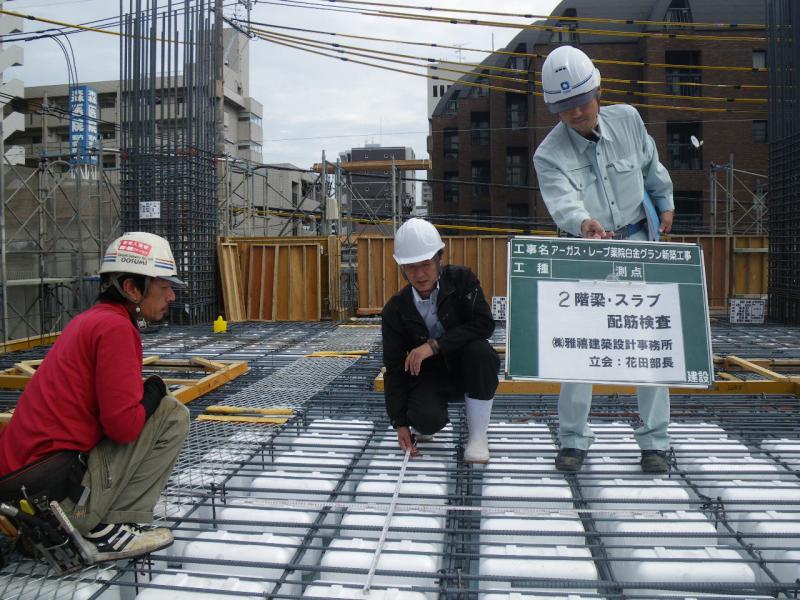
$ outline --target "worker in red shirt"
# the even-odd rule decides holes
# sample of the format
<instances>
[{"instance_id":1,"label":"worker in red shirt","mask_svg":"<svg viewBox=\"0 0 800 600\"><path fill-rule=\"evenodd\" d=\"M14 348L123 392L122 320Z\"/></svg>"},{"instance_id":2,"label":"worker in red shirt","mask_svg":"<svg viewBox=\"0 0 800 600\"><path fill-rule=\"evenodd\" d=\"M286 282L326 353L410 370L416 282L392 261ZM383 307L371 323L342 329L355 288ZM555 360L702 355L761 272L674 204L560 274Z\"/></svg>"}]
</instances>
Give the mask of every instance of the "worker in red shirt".
<instances>
[{"instance_id":1,"label":"worker in red shirt","mask_svg":"<svg viewBox=\"0 0 800 600\"><path fill-rule=\"evenodd\" d=\"M142 232L124 234L110 245L101 265L98 302L67 325L24 390L7 427L0 434L0 476L4 482L25 482L29 493L38 493L33 487L44 484L51 500L58 500L75 527L97 549L96 560L113 560L142 555L170 545L174 539L169 529L146 526L153 521L153 510L188 433L189 415L187 408L167 393L165 383L155 375L142 382L142 347L137 322L162 320L175 296L172 286L182 286L168 241L156 235Z\"/></svg>"}]
</instances>

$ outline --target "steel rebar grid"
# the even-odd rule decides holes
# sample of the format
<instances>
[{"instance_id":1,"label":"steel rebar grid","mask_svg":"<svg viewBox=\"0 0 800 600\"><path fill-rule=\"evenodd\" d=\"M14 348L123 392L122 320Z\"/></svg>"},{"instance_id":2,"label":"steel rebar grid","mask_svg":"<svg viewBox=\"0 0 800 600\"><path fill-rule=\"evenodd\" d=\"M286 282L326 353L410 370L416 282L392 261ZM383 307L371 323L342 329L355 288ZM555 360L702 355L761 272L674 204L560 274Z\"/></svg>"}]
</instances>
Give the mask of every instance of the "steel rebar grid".
<instances>
[{"instance_id":1,"label":"steel rebar grid","mask_svg":"<svg viewBox=\"0 0 800 600\"><path fill-rule=\"evenodd\" d=\"M705 426L673 433L675 457L667 489L684 491L688 499L635 499L634 493L645 478L638 471L638 449L624 435L638 421L631 397L596 397L592 421L602 425L589 459L597 458L597 467L566 478L552 471L556 414L554 397L498 396L493 414L493 460L487 468L466 467L459 461L467 433L459 405L452 408L453 428L423 453L426 458L410 467L415 476L443 479L444 494L404 493L398 518L434 517L435 527L392 525L388 535L393 542L405 535L439 537L439 550L422 552L412 547L393 551L394 563L378 565L378 577L391 577L395 588L411 576L427 578L420 589L441 598L474 598L479 593L508 586L546 586L587 597L648 596L642 582L629 582L617 572L627 564L641 565L645 559L619 556L651 541L645 524L663 522L663 511L683 505L687 514L675 522L686 527L701 518L712 530L657 532L661 541L686 550L696 543L737 553L722 565L745 564L763 577L754 587L725 585L709 580L695 584L692 598L714 593L752 597L791 585L769 576L775 561L763 557L782 548L787 534L759 533L736 534L736 528L759 520L744 515L772 507L789 516L780 523L789 528L800 523L800 504L795 500L717 500L726 480L742 478L739 491L746 494L765 486L777 473L782 486L796 482L800 449L777 451L769 445L783 438L800 439L797 399L778 397L674 397L673 420ZM352 489L390 479L401 462L389 456L395 444L384 417L382 395L368 391L381 362L374 352L375 334L349 342L374 349L372 354L346 366L332 379L302 357L305 344L326 350L325 338L335 340L337 328L317 324L253 325L224 341L196 327L171 329L146 340L151 351L165 356L252 351L260 343L271 348L253 364L268 379L296 372L300 396L310 397L316 377L319 389L284 428L271 428L195 422L161 512L175 526L177 554L155 555L148 572L153 575L179 564L203 574L249 568L273 575L239 577L242 581L279 588L270 597L298 598L297 573L301 583L333 578L363 581L367 569L326 565L320 556L333 541L355 537L375 541L381 528L379 506L388 500L383 492L369 493L379 521L341 523L350 512L377 518ZM590 560L602 578L596 583L576 578L548 581L520 573L513 577L485 574L480 565L505 558L497 550L507 538L521 553L550 553L543 564L559 565L552 548L560 544L569 552L585 554L563 559L576 568ZM201 549L223 531L252 536L254 527L298 539L285 563L274 559L284 547L278 539L216 540L226 548L248 547L248 556L207 557ZM331 418L370 421L375 425L362 447L339 446L349 428L313 422ZM132 594L152 586L177 587L136 577L135 568L120 566L109 590ZM552 491L537 498L513 497L509 512L498 506L521 479L534 479ZM200 399L205 403L225 403L263 381L257 375ZM497 511L518 513L523 533L486 526L486 519L498 518ZM434 556L441 568L433 572L395 572L395 565L413 563L421 556ZM737 354L746 355L745 328L723 328L725 341ZM716 425L729 439L713 448L716 462L697 444L719 435ZM622 479L622 495L611 499L598 497L612 479ZM253 485L257 479L281 469L283 484ZM345 464L324 464L330 450L346 455ZM295 440L314 431L327 441L322 445ZM621 534L613 529L631 521L633 516L641 529ZM513 432L509 427L537 421L536 430ZM243 504L261 517L235 518ZM288 484L294 477L315 488L299 490ZM560 526L578 521L584 526L576 534ZM289 517L310 513L315 516L307 525ZM740 443L752 458L743 466L739 447ZM560 515L546 526L544 516L555 509ZM230 588L223 593L230 596L254 594ZM358 548L336 550L362 556ZM787 539L797 547L797 534L790 533ZM180 553L193 540L195 550ZM667 565L677 559L666 557L661 563ZM685 597L672 585L674 597ZM748 349L759 356L761 347Z\"/></svg>"}]
</instances>

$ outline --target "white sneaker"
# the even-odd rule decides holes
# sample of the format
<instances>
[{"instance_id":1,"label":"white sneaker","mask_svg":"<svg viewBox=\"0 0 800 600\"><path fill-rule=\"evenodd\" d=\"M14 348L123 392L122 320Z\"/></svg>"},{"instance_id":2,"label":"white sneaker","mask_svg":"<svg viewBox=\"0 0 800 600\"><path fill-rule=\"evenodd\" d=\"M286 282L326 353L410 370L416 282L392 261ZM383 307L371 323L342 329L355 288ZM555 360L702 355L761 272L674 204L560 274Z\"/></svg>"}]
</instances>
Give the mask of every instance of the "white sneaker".
<instances>
[{"instance_id":1,"label":"white sneaker","mask_svg":"<svg viewBox=\"0 0 800 600\"><path fill-rule=\"evenodd\" d=\"M488 463L490 458L488 440L485 435L479 436L470 436L464 452L464 463L476 463L483 464Z\"/></svg>"},{"instance_id":2,"label":"white sneaker","mask_svg":"<svg viewBox=\"0 0 800 600\"><path fill-rule=\"evenodd\" d=\"M101 524L83 537L95 548L94 562L99 562L137 557L162 549L171 545L174 540L172 532L168 528L133 524Z\"/></svg>"}]
</instances>

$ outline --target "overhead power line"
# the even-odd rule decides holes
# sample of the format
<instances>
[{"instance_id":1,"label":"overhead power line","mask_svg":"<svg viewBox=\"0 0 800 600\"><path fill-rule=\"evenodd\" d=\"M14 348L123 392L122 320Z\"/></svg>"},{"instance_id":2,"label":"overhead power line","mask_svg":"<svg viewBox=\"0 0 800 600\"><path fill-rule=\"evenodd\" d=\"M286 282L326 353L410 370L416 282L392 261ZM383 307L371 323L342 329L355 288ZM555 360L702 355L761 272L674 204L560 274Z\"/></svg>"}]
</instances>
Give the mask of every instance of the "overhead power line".
<instances>
[{"instance_id":1,"label":"overhead power line","mask_svg":"<svg viewBox=\"0 0 800 600\"><path fill-rule=\"evenodd\" d=\"M259 21L245 21L234 18L232 20L245 27L252 25L264 27L309 33L314 33L329 36L397 44L411 45L492 54L514 57L534 58L543 60L547 58L546 54L520 52L501 50L480 49L429 42L420 42L404 39L376 37L325 31L321 30L280 25ZM646 61L628 61L597 58L592 61L597 64L608 64L626 66L654 68L678 68L689 70L734 71L751 73L756 72L766 73L769 69L738 66L708 65L692 65L650 62Z\"/></svg>"},{"instance_id":2,"label":"overhead power line","mask_svg":"<svg viewBox=\"0 0 800 600\"><path fill-rule=\"evenodd\" d=\"M753 36L729 36L663 32L625 31L620 30L580 28L533 24L524 24L474 19L468 19L448 16L422 15L385 11L363 11L365 15L404 20L417 20L425 22L447 23L451 24L505 28L538 30L546 32L636 38L677 39L690 40L739 42L748 41L766 42L768 38ZM324 5L311 3L307 0L303 0L302 5L306 8L325 8ZM296 0L281 0L285 6L300 5Z\"/></svg>"},{"instance_id":3,"label":"overhead power line","mask_svg":"<svg viewBox=\"0 0 800 600\"><path fill-rule=\"evenodd\" d=\"M485 84L438 76L430 76L426 73L420 73L350 58L317 50L281 39L275 36L259 36L259 39L278 45L326 57L388 71L401 73L419 77L429 78L463 86L479 88L502 92L542 96L542 92L512 88L491 84ZM737 109L713 107L697 107L639 103L629 103L634 106L651 109L677 110L694 112L759 113L765 112L752 109ZM601 100L602 104L615 104L620 103ZM369 57L378 60L391 60L379 57ZM648 96L648 93L634 93L638 95ZM696 99L696 97L690 96L684 98ZM620 93L628 94L627 90ZM662 98L667 95L660 95Z\"/></svg>"},{"instance_id":4,"label":"overhead power line","mask_svg":"<svg viewBox=\"0 0 800 600\"><path fill-rule=\"evenodd\" d=\"M762 24L743 24L711 22L691 22L657 21L633 19L615 19L605 18L549 15L464 9L378 2L363 0L326 0L331 3L362 5L392 8L403 8L417 10L447 12L466 14L476 14L507 17L515 17L529 19L556 20L560 21L613 24L622 25L637 25L682 28L717 28L766 30L766 26Z\"/></svg>"},{"instance_id":5,"label":"overhead power line","mask_svg":"<svg viewBox=\"0 0 800 600\"><path fill-rule=\"evenodd\" d=\"M470 76L520 84L524 86L529 84L528 71L524 69L512 69L500 67L483 67L479 74L473 70L468 71L428 64L435 61L434 59L405 54L389 52L330 42L319 41L309 38L284 34L277 34L254 28L257 36L263 39L272 38L308 45L316 48L333 47L337 53L346 54L407 65L427 67L434 70L457 74L463 76ZM756 104L767 104L767 98L731 98L708 96L665 94L627 90L608 89L604 87L604 92L658 98L688 100L703 102L734 102ZM510 77L492 74L496 71L524 74L525 78ZM603 82L612 82L638 84L643 83L635 80L629 80L605 78ZM381 55L408 58L418 61L422 64L408 62L390 58L386 58ZM670 85L666 82L645 82L648 84L665 86ZM538 86L542 86L539 80L532 82ZM460 64L446 61L445 64ZM679 80L675 85L684 85Z\"/></svg>"}]
</instances>

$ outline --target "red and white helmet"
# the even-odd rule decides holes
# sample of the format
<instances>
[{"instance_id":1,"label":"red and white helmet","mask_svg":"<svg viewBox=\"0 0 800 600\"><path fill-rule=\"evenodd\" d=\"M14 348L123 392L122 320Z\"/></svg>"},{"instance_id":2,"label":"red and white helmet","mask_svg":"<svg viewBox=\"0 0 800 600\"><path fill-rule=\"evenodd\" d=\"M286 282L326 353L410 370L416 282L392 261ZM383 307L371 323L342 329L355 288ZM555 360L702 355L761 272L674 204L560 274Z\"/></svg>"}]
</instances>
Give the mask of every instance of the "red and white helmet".
<instances>
[{"instance_id":1,"label":"red and white helmet","mask_svg":"<svg viewBox=\"0 0 800 600\"><path fill-rule=\"evenodd\" d=\"M121 273L142 275L166 280L178 286L185 286L184 282L177 277L177 272L174 258L168 241L162 237L151 233L143 232L130 232L124 234L112 242L105 253L99 273Z\"/></svg>"},{"instance_id":2,"label":"red and white helmet","mask_svg":"<svg viewBox=\"0 0 800 600\"><path fill-rule=\"evenodd\" d=\"M550 113L556 113L586 104L591 101L598 92L601 82L601 76L599 71L588 56L582 51L571 46L560 46L552 51L547 57L542 67L541 77L544 99Z\"/></svg>"}]
</instances>

